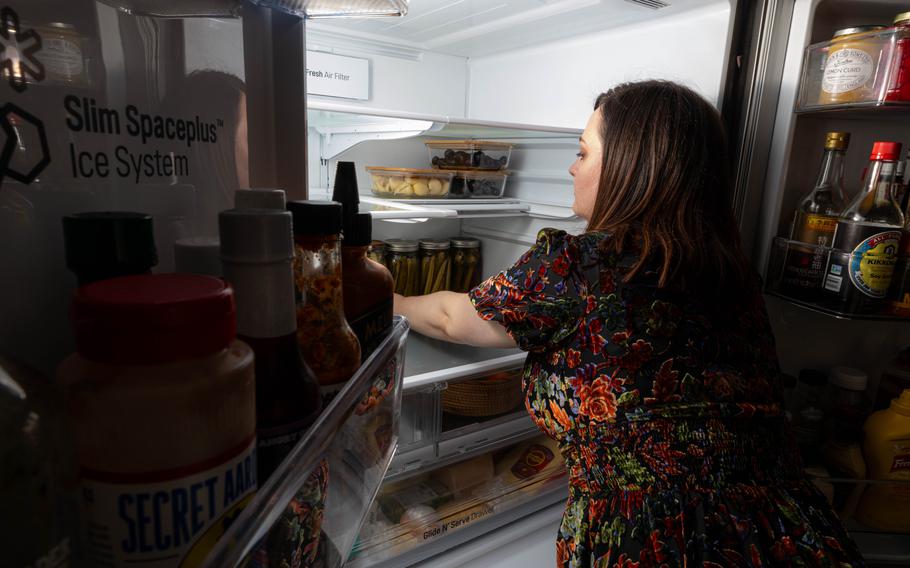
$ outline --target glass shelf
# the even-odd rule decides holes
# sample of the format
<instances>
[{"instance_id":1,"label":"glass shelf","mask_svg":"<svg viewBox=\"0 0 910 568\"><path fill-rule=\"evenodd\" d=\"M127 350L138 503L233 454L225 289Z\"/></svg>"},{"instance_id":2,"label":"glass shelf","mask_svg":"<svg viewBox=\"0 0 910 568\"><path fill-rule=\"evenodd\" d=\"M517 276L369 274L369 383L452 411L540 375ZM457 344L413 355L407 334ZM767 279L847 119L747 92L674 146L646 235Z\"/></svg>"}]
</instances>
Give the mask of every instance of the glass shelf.
<instances>
[{"instance_id":1,"label":"glass shelf","mask_svg":"<svg viewBox=\"0 0 910 568\"><path fill-rule=\"evenodd\" d=\"M907 322L909 318L903 318L885 314L851 314L840 312L836 310L817 305L813 303L792 298L774 290L766 288L765 294L775 297L801 309L807 310L812 312L845 321L870 321L893 322Z\"/></svg>"},{"instance_id":2,"label":"glass shelf","mask_svg":"<svg viewBox=\"0 0 910 568\"><path fill-rule=\"evenodd\" d=\"M311 539L304 537L295 545L306 556L304 564L334 568L342 565L371 506L397 446L406 340L410 326L404 318L396 317L390 334L350 380L268 480L260 488L251 502L230 525L202 566L209 568L227 568L265 561L275 566L288 562L295 547L294 539L288 537L289 527L296 525L298 534L309 534Z\"/></svg>"}]
</instances>

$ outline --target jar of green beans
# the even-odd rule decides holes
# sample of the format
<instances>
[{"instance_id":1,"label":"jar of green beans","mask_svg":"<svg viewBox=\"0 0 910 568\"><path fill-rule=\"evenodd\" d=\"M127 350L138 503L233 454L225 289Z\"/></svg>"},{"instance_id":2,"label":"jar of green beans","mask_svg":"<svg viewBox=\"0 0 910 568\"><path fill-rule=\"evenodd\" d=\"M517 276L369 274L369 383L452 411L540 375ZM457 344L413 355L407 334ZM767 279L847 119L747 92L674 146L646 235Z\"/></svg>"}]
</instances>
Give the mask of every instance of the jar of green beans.
<instances>
[{"instance_id":1,"label":"jar of green beans","mask_svg":"<svg viewBox=\"0 0 910 568\"><path fill-rule=\"evenodd\" d=\"M367 250L367 257L372 260L380 264L385 265L385 243L380 240L372 240Z\"/></svg>"},{"instance_id":2,"label":"jar of green beans","mask_svg":"<svg viewBox=\"0 0 910 568\"><path fill-rule=\"evenodd\" d=\"M446 239L419 239L420 283L420 293L425 295L440 291L449 290L451 268L450 257L450 241Z\"/></svg>"},{"instance_id":3,"label":"jar of green beans","mask_svg":"<svg viewBox=\"0 0 910 568\"><path fill-rule=\"evenodd\" d=\"M390 271L395 282L394 292L406 296L420 295L420 274L418 262L418 245L417 241L402 239L388 239L386 243L386 265Z\"/></svg>"},{"instance_id":4,"label":"jar of green beans","mask_svg":"<svg viewBox=\"0 0 910 568\"><path fill-rule=\"evenodd\" d=\"M464 237L452 238L451 269L450 290L454 292L465 293L480 283L481 275L481 266L480 243L479 239Z\"/></svg>"}]
</instances>

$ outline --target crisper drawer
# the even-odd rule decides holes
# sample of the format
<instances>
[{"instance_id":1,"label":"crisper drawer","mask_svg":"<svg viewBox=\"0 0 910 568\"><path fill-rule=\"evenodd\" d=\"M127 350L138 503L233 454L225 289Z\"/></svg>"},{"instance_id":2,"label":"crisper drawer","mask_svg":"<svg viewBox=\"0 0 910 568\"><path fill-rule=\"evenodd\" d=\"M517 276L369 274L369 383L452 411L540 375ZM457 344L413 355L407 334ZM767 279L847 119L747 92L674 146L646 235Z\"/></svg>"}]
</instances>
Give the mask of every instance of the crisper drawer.
<instances>
[{"instance_id":1,"label":"crisper drawer","mask_svg":"<svg viewBox=\"0 0 910 568\"><path fill-rule=\"evenodd\" d=\"M515 519L514 512L534 504L540 508L565 499L565 467L555 442L546 436L539 437L479 455L398 481L383 484L351 555L349 566L404 566L462 542L476 528L482 525L488 531Z\"/></svg>"},{"instance_id":2,"label":"crisper drawer","mask_svg":"<svg viewBox=\"0 0 910 568\"><path fill-rule=\"evenodd\" d=\"M337 567L343 566L387 469L397 445L406 339L409 327L405 319L396 316L391 334L362 366L265 484L259 490L252 502L233 522L206 560L204 566L212 568L231 567L248 564L267 566L270 552L285 558L299 557L301 566ZM299 549L290 534L304 534Z\"/></svg>"},{"instance_id":3,"label":"crisper drawer","mask_svg":"<svg viewBox=\"0 0 910 568\"><path fill-rule=\"evenodd\" d=\"M910 566L910 480L866 480L835 478L813 475L814 483L828 499L859 547L868 563L877 565Z\"/></svg>"}]
</instances>

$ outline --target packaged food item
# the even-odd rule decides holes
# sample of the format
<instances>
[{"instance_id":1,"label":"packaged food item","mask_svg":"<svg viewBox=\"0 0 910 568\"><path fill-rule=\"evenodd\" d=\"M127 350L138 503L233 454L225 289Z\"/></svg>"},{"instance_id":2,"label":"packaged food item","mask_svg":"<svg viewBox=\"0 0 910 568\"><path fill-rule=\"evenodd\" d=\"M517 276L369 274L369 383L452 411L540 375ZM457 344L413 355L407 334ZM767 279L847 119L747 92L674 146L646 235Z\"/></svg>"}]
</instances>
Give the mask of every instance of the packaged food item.
<instances>
[{"instance_id":1,"label":"packaged food item","mask_svg":"<svg viewBox=\"0 0 910 568\"><path fill-rule=\"evenodd\" d=\"M421 294L425 295L440 291L446 291L450 288L451 268L450 250L451 244L448 239L419 239L420 284L419 289Z\"/></svg>"},{"instance_id":2,"label":"packaged food item","mask_svg":"<svg viewBox=\"0 0 910 568\"><path fill-rule=\"evenodd\" d=\"M342 248L343 272L344 276L343 285L345 316L360 342L363 360L367 359L380 344L390 331L392 327L394 282L392 276L386 267L368 258L367 253L371 241L372 225L372 216L368 213L358 213L350 217L344 229L344 242Z\"/></svg>"},{"instance_id":3,"label":"packaged food item","mask_svg":"<svg viewBox=\"0 0 910 568\"><path fill-rule=\"evenodd\" d=\"M502 170L508 167L510 157L513 145L505 142L474 140L439 140L426 142L431 163L435 168L444 169L469 170Z\"/></svg>"},{"instance_id":4,"label":"packaged food item","mask_svg":"<svg viewBox=\"0 0 910 568\"><path fill-rule=\"evenodd\" d=\"M548 436L542 435L532 440L516 446L495 463L495 475L508 484L520 483L545 472L551 471L558 472L563 465L563 461L557 442Z\"/></svg>"},{"instance_id":5,"label":"packaged food item","mask_svg":"<svg viewBox=\"0 0 910 568\"><path fill-rule=\"evenodd\" d=\"M904 219L891 191L901 147L899 143L875 142L868 167L865 186L846 210L838 222L833 243L834 250L830 253L825 279L824 287L832 304L843 311L851 313L868 313L878 311L884 304L884 299L890 286L898 251Z\"/></svg>"},{"instance_id":6,"label":"packaged food item","mask_svg":"<svg viewBox=\"0 0 910 568\"><path fill-rule=\"evenodd\" d=\"M856 510L856 519L869 526L883 530L901 532L910 532L910 517L907 513L910 508L910 390L904 390L899 398L894 399L887 410L878 411L871 415L865 425L865 441L863 447L870 479L876 480L895 481L895 483L873 483L867 487Z\"/></svg>"},{"instance_id":7,"label":"packaged food item","mask_svg":"<svg viewBox=\"0 0 910 568\"><path fill-rule=\"evenodd\" d=\"M466 237L452 238L452 275L449 289L454 292L466 293L481 283L481 245L478 239Z\"/></svg>"},{"instance_id":8,"label":"packaged food item","mask_svg":"<svg viewBox=\"0 0 910 568\"><path fill-rule=\"evenodd\" d=\"M69 215L63 218L64 247L67 267L76 275L80 286L101 280L122 276L148 273L159 263L153 233L153 218L141 212L106 212L88 212Z\"/></svg>"},{"instance_id":9,"label":"packaged food item","mask_svg":"<svg viewBox=\"0 0 910 568\"><path fill-rule=\"evenodd\" d=\"M77 473L75 469L57 394L48 380L29 369L0 356L0 481L0 533L5 541L4 564L13 567L49 566L64 568L74 564L73 553L77 544L75 519L70 506Z\"/></svg>"},{"instance_id":10,"label":"packaged food item","mask_svg":"<svg viewBox=\"0 0 910 568\"><path fill-rule=\"evenodd\" d=\"M388 520L394 523L402 522L402 516L410 509L417 506L428 507L434 510L452 499L451 493L443 483L433 478L426 478L418 481L410 480L389 488L377 497L377 501L383 513Z\"/></svg>"},{"instance_id":11,"label":"packaged food item","mask_svg":"<svg viewBox=\"0 0 910 568\"><path fill-rule=\"evenodd\" d=\"M435 471L432 476L440 481L453 493L458 497L465 497L478 486L492 479L494 475L494 470L492 454L486 453L475 457Z\"/></svg>"},{"instance_id":12,"label":"packaged food item","mask_svg":"<svg viewBox=\"0 0 910 568\"><path fill-rule=\"evenodd\" d=\"M376 167L366 167L371 176L373 194L381 197L420 199L443 198L448 197L454 173L445 171L430 169L402 168Z\"/></svg>"},{"instance_id":13,"label":"packaged food item","mask_svg":"<svg viewBox=\"0 0 910 568\"><path fill-rule=\"evenodd\" d=\"M324 408L357 370L361 361L361 350L359 342L345 317L343 294L341 253L342 207L338 202L316 201L290 201L286 207L292 212L296 252L295 279L298 298L297 306L298 340L305 360L320 382Z\"/></svg>"},{"instance_id":14,"label":"packaged food item","mask_svg":"<svg viewBox=\"0 0 910 568\"><path fill-rule=\"evenodd\" d=\"M420 270L418 262L418 242L404 239L388 239L386 243L386 263L392 275L395 287L393 292L405 296L412 296L420 294Z\"/></svg>"},{"instance_id":15,"label":"packaged food item","mask_svg":"<svg viewBox=\"0 0 910 568\"><path fill-rule=\"evenodd\" d=\"M509 172L505 170L501 171L486 171L456 170L454 179L451 186L449 197L456 198L500 198L504 193L505 187Z\"/></svg>"},{"instance_id":16,"label":"packaged food item","mask_svg":"<svg viewBox=\"0 0 910 568\"><path fill-rule=\"evenodd\" d=\"M884 369L879 381L873 406L873 410L883 410L889 407L892 399L899 398L902 391L906 389L910 389L910 346L900 351L895 358L890 361Z\"/></svg>"},{"instance_id":17,"label":"packaged food item","mask_svg":"<svg viewBox=\"0 0 910 568\"><path fill-rule=\"evenodd\" d=\"M828 249L832 244L839 216L845 209L847 200L844 188L844 165L850 134L843 132L828 132L826 137L822 162L817 180L811 191L804 196L798 205L794 215L782 280L782 291L791 296L803 299L816 299L820 295Z\"/></svg>"},{"instance_id":18,"label":"packaged food item","mask_svg":"<svg viewBox=\"0 0 910 568\"><path fill-rule=\"evenodd\" d=\"M892 66L891 79L885 99L889 101L910 102L910 12L904 12L896 15L893 21L893 28L896 34L895 50L892 59Z\"/></svg>"},{"instance_id":19,"label":"packaged food item","mask_svg":"<svg viewBox=\"0 0 910 568\"><path fill-rule=\"evenodd\" d=\"M859 26L837 30L832 38L823 69L819 104L826 105L861 102L877 100L881 87L887 79L879 69L882 50L888 38L878 33L886 26ZM883 65L882 70L888 67Z\"/></svg>"},{"instance_id":20,"label":"packaged food item","mask_svg":"<svg viewBox=\"0 0 910 568\"><path fill-rule=\"evenodd\" d=\"M145 566L199 565L257 488L255 386L252 349L235 338L236 321L232 286L216 278L189 274L133 275L96 282L80 288L75 294L71 313L78 352L62 362L58 369L58 381L63 391L81 473L83 520L86 552L92 565L131 566L141 562Z\"/></svg>"}]
</instances>

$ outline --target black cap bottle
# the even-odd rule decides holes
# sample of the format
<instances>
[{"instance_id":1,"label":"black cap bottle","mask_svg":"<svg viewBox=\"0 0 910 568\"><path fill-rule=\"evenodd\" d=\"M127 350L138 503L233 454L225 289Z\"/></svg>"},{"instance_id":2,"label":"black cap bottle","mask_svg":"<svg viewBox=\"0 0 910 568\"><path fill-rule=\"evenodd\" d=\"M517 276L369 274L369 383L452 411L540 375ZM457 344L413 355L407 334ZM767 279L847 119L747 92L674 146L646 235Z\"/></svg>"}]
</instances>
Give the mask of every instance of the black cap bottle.
<instances>
[{"instance_id":1,"label":"black cap bottle","mask_svg":"<svg viewBox=\"0 0 910 568\"><path fill-rule=\"evenodd\" d=\"M107 211L79 213L63 217L65 253L67 267L76 275L80 286L101 280L122 276L148 273L159 262L154 240L152 216L143 213Z\"/></svg>"}]
</instances>

